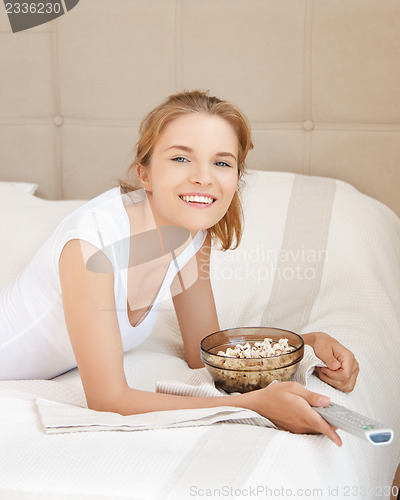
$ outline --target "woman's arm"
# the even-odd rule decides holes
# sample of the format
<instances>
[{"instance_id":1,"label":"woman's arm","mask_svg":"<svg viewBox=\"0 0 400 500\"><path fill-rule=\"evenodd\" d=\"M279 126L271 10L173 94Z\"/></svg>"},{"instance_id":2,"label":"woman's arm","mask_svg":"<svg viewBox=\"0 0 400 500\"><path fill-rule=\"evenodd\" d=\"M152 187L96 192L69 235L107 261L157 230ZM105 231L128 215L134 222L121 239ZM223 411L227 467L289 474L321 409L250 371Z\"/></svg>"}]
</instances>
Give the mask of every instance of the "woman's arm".
<instances>
[{"instance_id":1,"label":"woman's arm","mask_svg":"<svg viewBox=\"0 0 400 500\"><path fill-rule=\"evenodd\" d=\"M220 329L218 321L214 298L209 275L211 244L211 239L208 234L201 248L187 265L178 274L171 286L171 291L185 350L187 362L190 368L199 368L204 366L200 357L200 341L206 336ZM195 271L197 278L192 285L182 291L181 284L190 283L190 275L194 273L190 265L195 263L197 267Z\"/></svg>"},{"instance_id":2,"label":"woman's arm","mask_svg":"<svg viewBox=\"0 0 400 500\"><path fill-rule=\"evenodd\" d=\"M128 389L124 396L120 399L118 406L110 410L125 415L154 411L182 409L208 408L226 406L244 408L254 411L270 420L279 428L295 433L324 434L336 444L341 447L342 442L334 427L328 424L311 406L327 406L331 400L327 397L310 391L297 382L279 382L270 385L266 388L242 394L222 397L186 397Z\"/></svg>"},{"instance_id":3,"label":"woman's arm","mask_svg":"<svg viewBox=\"0 0 400 500\"><path fill-rule=\"evenodd\" d=\"M126 415L166 410L231 406L250 409L268 418L281 428L299 433L323 433L340 446L341 442L333 427L328 424L311 406L326 406L330 400L307 390L299 384L292 382L275 383L264 389L245 394L223 397L184 397L137 390L128 386L124 372L123 349L115 307L113 274L99 273L87 271L81 248L94 252L98 250L87 243L76 240L72 240L64 246L59 262L59 269L65 318L69 334L85 392L88 408L100 411L114 412ZM196 335L200 337L204 332L196 331ZM193 357L195 357L194 342L188 342L193 345ZM214 328L214 323L210 322L210 328Z\"/></svg>"},{"instance_id":4,"label":"woman's arm","mask_svg":"<svg viewBox=\"0 0 400 500\"><path fill-rule=\"evenodd\" d=\"M114 278L113 273L100 273L89 271L86 267L85 263L88 257L98 251L95 247L82 240L75 239L69 241L63 248L59 261L59 269L64 315L71 343L79 370L89 408L98 409L112 407L128 387L123 368L123 347L116 312L114 293Z\"/></svg>"}]
</instances>

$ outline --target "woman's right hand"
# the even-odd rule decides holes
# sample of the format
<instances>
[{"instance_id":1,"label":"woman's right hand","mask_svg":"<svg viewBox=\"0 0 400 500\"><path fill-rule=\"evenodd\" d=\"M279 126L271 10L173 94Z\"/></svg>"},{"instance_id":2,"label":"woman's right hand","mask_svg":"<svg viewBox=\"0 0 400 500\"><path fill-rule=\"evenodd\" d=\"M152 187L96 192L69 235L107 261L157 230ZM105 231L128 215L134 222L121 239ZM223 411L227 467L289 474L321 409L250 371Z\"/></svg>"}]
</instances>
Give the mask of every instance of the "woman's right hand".
<instances>
[{"instance_id":1,"label":"woman's right hand","mask_svg":"<svg viewBox=\"0 0 400 500\"><path fill-rule=\"evenodd\" d=\"M255 406L253 409L273 422L279 428L295 433L320 433L325 435L340 447L342 442L334 427L324 420L311 406L327 406L330 401L329 397L310 391L297 382L278 382L270 385L265 388L246 394L255 398L253 402Z\"/></svg>"}]
</instances>

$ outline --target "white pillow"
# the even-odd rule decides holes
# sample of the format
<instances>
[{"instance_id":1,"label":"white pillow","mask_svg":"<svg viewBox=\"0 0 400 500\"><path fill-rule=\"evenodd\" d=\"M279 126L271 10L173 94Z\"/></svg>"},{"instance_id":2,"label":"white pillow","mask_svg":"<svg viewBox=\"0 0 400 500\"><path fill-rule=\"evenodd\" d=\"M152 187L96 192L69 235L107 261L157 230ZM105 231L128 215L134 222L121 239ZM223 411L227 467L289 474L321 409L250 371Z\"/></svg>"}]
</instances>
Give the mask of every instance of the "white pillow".
<instances>
[{"instance_id":1,"label":"white pillow","mask_svg":"<svg viewBox=\"0 0 400 500\"><path fill-rule=\"evenodd\" d=\"M38 188L38 184L33 183L19 182L6 182L2 181L1 183L0 181L0 186L5 185L9 185L18 189L20 189L33 196Z\"/></svg>"},{"instance_id":2,"label":"white pillow","mask_svg":"<svg viewBox=\"0 0 400 500\"><path fill-rule=\"evenodd\" d=\"M51 235L61 220L84 203L86 200L46 200L33 196L26 191L7 182L0 182L0 289L17 276L22 269L29 263L35 253L40 247Z\"/></svg>"}]
</instances>

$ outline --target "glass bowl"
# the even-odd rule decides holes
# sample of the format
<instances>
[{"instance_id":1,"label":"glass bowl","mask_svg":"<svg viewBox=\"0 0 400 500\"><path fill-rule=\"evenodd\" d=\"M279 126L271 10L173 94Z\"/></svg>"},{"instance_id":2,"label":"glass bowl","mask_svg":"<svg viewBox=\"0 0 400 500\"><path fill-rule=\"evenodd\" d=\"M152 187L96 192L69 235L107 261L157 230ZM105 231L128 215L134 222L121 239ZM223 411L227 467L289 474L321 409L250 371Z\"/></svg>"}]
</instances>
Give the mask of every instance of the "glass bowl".
<instances>
[{"instance_id":1,"label":"glass bowl","mask_svg":"<svg viewBox=\"0 0 400 500\"><path fill-rule=\"evenodd\" d=\"M200 346L201 358L217 386L229 393L234 392L244 393L266 387L273 381L287 381L294 375L304 354L304 340L297 334L288 330L266 327L239 327L220 331L210 334L201 341ZM288 339L288 345L294 347L292 352L261 358L237 358L216 354L220 351L224 351L228 348L233 348L238 344L249 343L251 347L256 342L262 342L266 337L277 343L282 338Z\"/></svg>"}]
</instances>

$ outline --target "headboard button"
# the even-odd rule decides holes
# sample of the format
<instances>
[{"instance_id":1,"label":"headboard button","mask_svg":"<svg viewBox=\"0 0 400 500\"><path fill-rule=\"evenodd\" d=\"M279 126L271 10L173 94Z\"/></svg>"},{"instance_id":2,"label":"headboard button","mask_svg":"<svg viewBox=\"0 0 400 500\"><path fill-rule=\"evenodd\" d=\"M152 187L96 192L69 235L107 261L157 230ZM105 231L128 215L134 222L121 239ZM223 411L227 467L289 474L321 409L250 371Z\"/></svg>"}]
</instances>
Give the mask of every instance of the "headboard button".
<instances>
[{"instance_id":1,"label":"headboard button","mask_svg":"<svg viewBox=\"0 0 400 500\"><path fill-rule=\"evenodd\" d=\"M59 115L55 115L53 118L53 122L55 126L60 127L62 126L64 122L63 117Z\"/></svg>"},{"instance_id":2,"label":"headboard button","mask_svg":"<svg viewBox=\"0 0 400 500\"><path fill-rule=\"evenodd\" d=\"M313 121L309 120L305 120L303 124L303 129L306 131L312 131L314 129L314 125Z\"/></svg>"}]
</instances>

